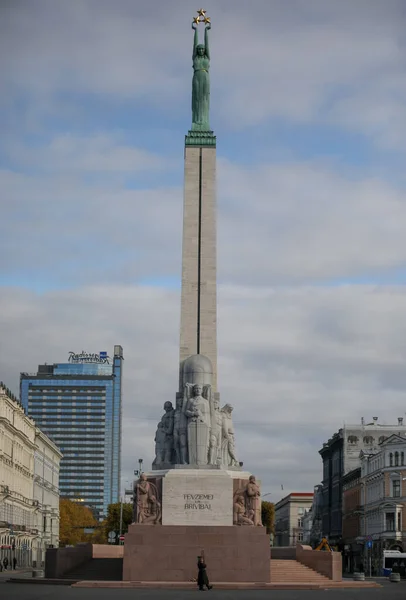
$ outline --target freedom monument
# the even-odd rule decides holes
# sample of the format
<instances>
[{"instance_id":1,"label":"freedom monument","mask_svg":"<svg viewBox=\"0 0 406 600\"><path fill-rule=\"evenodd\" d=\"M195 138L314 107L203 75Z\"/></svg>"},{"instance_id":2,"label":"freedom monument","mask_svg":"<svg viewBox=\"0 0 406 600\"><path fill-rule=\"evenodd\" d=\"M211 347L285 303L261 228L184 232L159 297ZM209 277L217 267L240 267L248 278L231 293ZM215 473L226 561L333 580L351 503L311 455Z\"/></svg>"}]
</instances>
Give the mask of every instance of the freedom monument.
<instances>
[{"instance_id":1,"label":"freedom monument","mask_svg":"<svg viewBox=\"0 0 406 600\"><path fill-rule=\"evenodd\" d=\"M260 487L254 476L242 469L243 463L238 460L232 416L234 407L227 403L220 409L220 395L217 389L217 293L216 270L216 137L210 127L210 52L209 39L211 24L205 10L200 9L192 24L193 31L192 126L185 137L184 168L184 192L179 386L174 407L171 401L165 401L163 415L157 426L155 437L155 458L150 472L141 474L134 486L134 502L133 521L125 538L123 570L123 579L134 581L189 581L195 576L197 556L204 553L212 581L270 582L270 561L269 540L261 521ZM199 43L198 24L204 24L204 44Z\"/></svg>"}]
</instances>

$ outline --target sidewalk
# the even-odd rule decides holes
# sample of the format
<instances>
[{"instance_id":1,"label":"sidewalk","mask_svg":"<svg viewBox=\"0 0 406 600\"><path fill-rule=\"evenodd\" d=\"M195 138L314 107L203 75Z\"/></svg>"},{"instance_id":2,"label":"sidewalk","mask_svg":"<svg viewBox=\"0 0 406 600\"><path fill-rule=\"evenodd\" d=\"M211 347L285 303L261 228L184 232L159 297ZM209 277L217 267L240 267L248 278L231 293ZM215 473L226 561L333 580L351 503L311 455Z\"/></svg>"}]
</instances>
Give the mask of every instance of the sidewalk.
<instances>
[{"instance_id":1,"label":"sidewalk","mask_svg":"<svg viewBox=\"0 0 406 600\"><path fill-rule=\"evenodd\" d=\"M3 569L0 573L0 582L4 582L13 577L24 578L32 578L32 567L21 567L20 569L18 566L16 570L10 569L5 570Z\"/></svg>"}]
</instances>

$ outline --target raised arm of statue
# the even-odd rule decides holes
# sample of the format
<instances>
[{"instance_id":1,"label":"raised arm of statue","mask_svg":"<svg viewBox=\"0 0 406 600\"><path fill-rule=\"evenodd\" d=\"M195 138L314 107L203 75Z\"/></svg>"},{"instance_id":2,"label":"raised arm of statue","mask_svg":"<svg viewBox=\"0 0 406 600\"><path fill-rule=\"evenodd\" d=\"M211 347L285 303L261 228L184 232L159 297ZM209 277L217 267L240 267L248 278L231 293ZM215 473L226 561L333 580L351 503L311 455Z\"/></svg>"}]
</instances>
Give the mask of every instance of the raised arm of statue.
<instances>
[{"instance_id":1,"label":"raised arm of statue","mask_svg":"<svg viewBox=\"0 0 406 600\"><path fill-rule=\"evenodd\" d=\"M206 26L205 31L205 53L206 57L210 60L209 41L209 36L208 32L211 28L211 24L210 23Z\"/></svg>"},{"instance_id":2,"label":"raised arm of statue","mask_svg":"<svg viewBox=\"0 0 406 600\"><path fill-rule=\"evenodd\" d=\"M192 22L192 27L194 30L194 36L193 49L192 60L194 60L197 54L197 47L199 43L198 38L197 24L194 22L193 24Z\"/></svg>"}]
</instances>

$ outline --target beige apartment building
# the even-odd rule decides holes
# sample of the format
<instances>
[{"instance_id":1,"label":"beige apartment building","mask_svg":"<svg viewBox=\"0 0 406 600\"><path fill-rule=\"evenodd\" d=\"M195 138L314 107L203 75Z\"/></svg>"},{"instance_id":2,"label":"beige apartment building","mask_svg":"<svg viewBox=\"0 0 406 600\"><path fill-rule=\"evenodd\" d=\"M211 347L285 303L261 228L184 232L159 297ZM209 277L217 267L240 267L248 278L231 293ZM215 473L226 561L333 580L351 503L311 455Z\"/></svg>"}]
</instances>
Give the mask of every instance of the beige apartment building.
<instances>
[{"instance_id":1,"label":"beige apartment building","mask_svg":"<svg viewBox=\"0 0 406 600\"><path fill-rule=\"evenodd\" d=\"M295 492L288 495L275 504L275 537L274 546L293 546L303 541L304 532L303 521L305 514L311 508L313 500L314 492L308 493Z\"/></svg>"},{"instance_id":2,"label":"beige apartment building","mask_svg":"<svg viewBox=\"0 0 406 600\"><path fill-rule=\"evenodd\" d=\"M406 552L406 438L402 435L392 434L380 443L378 452L371 453L361 452L360 458L361 466L361 487L360 491L361 501L361 534L357 541L364 546L364 562L366 569L370 565L374 574L380 574L384 550L397 550L401 552Z\"/></svg>"},{"instance_id":3,"label":"beige apartment building","mask_svg":"<svg viewBox=\"0 0 406 600\"><path fill-rule=\"evenodd\" d=\"M10 563L15 556L18 566L40 566L44 559L44 549L51 545L57 546L59 541L59 465L62 454L52 441L36 427L34 420L26 415L18 399L0 381L0 560L7 556Z\"/></svg>"}]
</instances>

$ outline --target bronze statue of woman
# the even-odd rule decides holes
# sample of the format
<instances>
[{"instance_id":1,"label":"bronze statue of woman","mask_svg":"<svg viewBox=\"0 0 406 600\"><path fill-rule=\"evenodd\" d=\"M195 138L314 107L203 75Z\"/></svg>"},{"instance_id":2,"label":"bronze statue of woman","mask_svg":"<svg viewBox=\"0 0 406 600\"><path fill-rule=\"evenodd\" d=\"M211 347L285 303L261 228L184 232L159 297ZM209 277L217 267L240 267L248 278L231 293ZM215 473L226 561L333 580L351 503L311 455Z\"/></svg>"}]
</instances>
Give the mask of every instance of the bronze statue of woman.
<instances>
[{"instance_id":1,"label":"bronze statue of woman","mask_svg":"<svg viewBox=\"0 0 406 600\"><path fill-rule=\"evenodd\" d=\"M193 68L194 72L192 84L192 130L199 131L210 131L209 118L210 90L210 79L209 72L210 64L209 41L208 30L211 29L211 23L207 24L205 28L205 41L204 45L198 43L197 23L193 22L191 27L195 30L193 49Z\"/></svg>"}]
</instances>

